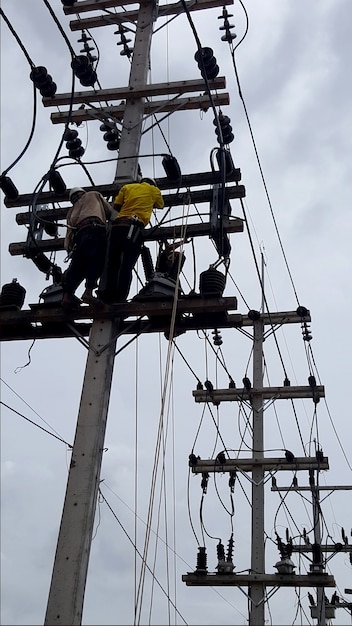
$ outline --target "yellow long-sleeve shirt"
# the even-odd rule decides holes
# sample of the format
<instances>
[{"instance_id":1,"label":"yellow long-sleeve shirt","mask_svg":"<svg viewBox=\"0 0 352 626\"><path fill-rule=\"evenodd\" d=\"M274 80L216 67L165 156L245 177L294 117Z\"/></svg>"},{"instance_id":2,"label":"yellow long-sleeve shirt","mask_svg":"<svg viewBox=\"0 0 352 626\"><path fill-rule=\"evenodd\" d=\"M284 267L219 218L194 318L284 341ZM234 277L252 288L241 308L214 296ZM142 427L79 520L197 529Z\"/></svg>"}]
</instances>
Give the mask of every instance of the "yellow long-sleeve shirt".
<instances>
[{"instance_id":1,"label":"yellow long-sleeve shirt","mask_svg":"<svg viewBox=\"0 0 352 626\"><path fill-rule=\"evenodd\" d=\"M150 219L153 207L160 209L164 208L164 202L159 188L146 182L141 183L132 183L124 185L120 190L114 201L114 207L118 212L116 219L123 218L130 218L135 215L146 226Z\"/></svg>"}]
</instances>

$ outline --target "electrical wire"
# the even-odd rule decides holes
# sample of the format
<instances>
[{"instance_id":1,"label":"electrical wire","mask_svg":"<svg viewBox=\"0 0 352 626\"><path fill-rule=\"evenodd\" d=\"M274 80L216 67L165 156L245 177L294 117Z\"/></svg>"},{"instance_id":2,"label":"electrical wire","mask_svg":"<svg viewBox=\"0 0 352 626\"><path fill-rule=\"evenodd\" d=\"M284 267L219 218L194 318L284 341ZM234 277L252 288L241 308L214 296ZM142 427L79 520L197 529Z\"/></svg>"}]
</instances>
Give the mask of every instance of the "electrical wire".
<instances>
[{"instance_id":1,"label":"electrical wire","mask_svg":"<svg viewBox=\"0 0 352 626\"><path fill-rule=\"evenodd\" d=\"M132 545L134 549L137 553L144 563L145 568L149 571L156 583L167 598L168 602L170 602L173 607L182 621L186 626L188 624L170 598L160 582L155 575L152 570L149 566L144 560L144 556L140 552L130 537L120 521L117 515L114 511L111 506L99 487L99 492L103 500L124 533L128 540Z\"/></svg>"},{"instance_id":2,"label":"electrical wire","mask_svg":"<svg viewBox=\"0 0 352 626\"><path fill-rule=\"evenodd\" d=\"M13 162L2 172L2 176L5 176L20 160L26 152L32 140L34 133L36 124L37 108L36 87L33 81L33 110L32 123L30 133L27 141L24 147L20 153ZM33 62L30 57L20 38L16 32L2 9L0 7L0 14L4 20L10 31L15 38L17 42L24 54L29 64L32 69L35 67Z\"/></svg>"},{"instance_id":3,"label":"electrical wire","mask_svg":"<svg viewBox=\"0 0 352 626\"><path fill-rule=\"evenodd\" d=\"M33 421L22 414L8 405L4 402L0 400L0 404L1 404L13 412L39 429L45 432L56 439L60 441L72 449L73 446L67 442L62 438L49 431Z\"/></svg>"}]
</instances>

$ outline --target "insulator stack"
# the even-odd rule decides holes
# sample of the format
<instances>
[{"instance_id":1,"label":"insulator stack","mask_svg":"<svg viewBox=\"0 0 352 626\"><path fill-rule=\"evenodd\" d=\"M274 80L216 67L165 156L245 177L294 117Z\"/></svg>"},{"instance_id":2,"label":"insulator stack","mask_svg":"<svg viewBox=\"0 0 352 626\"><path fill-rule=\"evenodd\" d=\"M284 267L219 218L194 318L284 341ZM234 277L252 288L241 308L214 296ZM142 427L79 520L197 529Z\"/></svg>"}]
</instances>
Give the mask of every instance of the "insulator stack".
<instances>
[{"instance_id":1,"label":"insulator stack","mask_svg":"<svg viewBox=\"0 0 352 626\"><path fill-rule=\"evenodd\" d=\"M301 328L302 332L303 340L308 342L312 340L312 335L308 324L306 323L308 322L302 322Z\"/></svg>"},{"instance_id":2,"label":"insulator stack","mask_svg":"<svg viewBox=\"0 0 352 626\"><path fill-rule=\"evenodd\" d=\"M83 86L89 86L93 87L97 79L97 75L90 60L87 56L83 55L79 55L74 57L71 63L71 66L75 75Z\"/></svg>"},{"instance_id":3,"label":"insulator stack","mask_svg":"<svg viewBox=\"0 0 352 626\"><path fill-rule=\"evenodd\" d=\"M5 284L2 288L0 296L0 308L6 307L15 308L19 310L21 309L24 303L26 291L24 287L19 284L16 278L14 278L11 283Z\"/></svg>"},{"instance_id":4,"label":"insulator stack","mask_svg":"<svg viewBox=\"0 0 352 626\"><path fill-rule=\"evenodd\" d=\"M143 245L141 249L141 256L142 264L144 271L146 281L149 281L152 277L154 273L154 268L151 253L149 248Z\"/></svg>"},{"instance_id":5,"label":"insulator stack","mask_svg":"<svg viewBox=\"0 0 352 626\"><path fill-rule=\"evenodd\" d=\"M224 21L224 25L220 27L219 28L220 31L224 31L224 35L221 38L222 41L225 41L230 43L233 39L235 39L237 35L235 33L231 33L231 29L233 29L234 25L229 23L229 18L233 17L233 15L228 13L226 8L224 6L222 13L223 14L217 18L219 19L223 19Z\"/></svg>"},{"instance_id":6,"label":"insulator stack","mask_svg":"<svg viewBox=\"0 0 352 626\"><path fill-rule=\"evenodd\" d=\"M177 160L174 156L170 155L164 155L162 161L162 165L164 169L166 176L169 181L176 182L181 181L182 176L180 167Z\"/></svg>"},{"instance_id":7,"label":"insulator stack","mask_svg":"<svg viewBox=\"0 0 352 626\"><path fill-rule=\"evenodd\" d=\"M84 155L85 150L82 145L82 141L78 138L78 133L75 129L71 129L67 128L64 134L64 139L66 142L66 147L69 152L69 157L77 159Z\"/></svg>"},{"instance_id":8,"label":"insulator stack","mask_svg":"<svg viewBox=\"0 0 352 626\"><path fill-rule=\"evenodd\" d=\"M232 562L233 558L234 543L233 534L232 534L228 542L227 554L226 559L228 562Z\"/></svg>"},{"instance_id":9,"label":"insulator stack","mask_svg":"<svg viewBox=\"0 0 352 626\"><path fill-rule=\"evenodd\" d=\"M220 540L219 543L217 545L217 557L219 561L224 561L225 559L225 549L223 544L222 544Z\"/></svg>"},{"instance_id":10,"label":"insulator stack","mask_svg":"<svg viewBox=\"0 0 352 626\"><path fill-rule=\"evenodd\" d=\"M213 119L213 123L215 127L215 132L217 136L217 140L219 144L224 144L226 145L230 143L234 140L234 136L232 132L231 119L220 111L218 117Z\"/></svg>"},{"instance_id":11,"label":"insulator stack","mask_svg":"<svg viewBox=\"0 0 352 626\"><path fill-rule=\"evenodd\" d=\"M10 177L2 175L0 177L0 187L3 192L5 195L5 197L11 200L14 200L18 198L19 193L17 188L13 182Z\"/></svg>"},{"instance_id":12,"label":"insulator stack","mask_svg":"<svg viewBox=\"0 0 352 626\"><path fill-rule=\"evenodd\" d=\"M215 79L219 72L219 66L217 65L217 61L213 54L213 50L209 47L200 48L195 54L194 57L197 62L199 68L201 72L202 77L211 80Z\"/></svg>"},{"instance_id":13,"label":"insulator stack","mask_svg":"<svg viewBox=\"0 0 352 626\"><path fill-rule=\"evenodd\" d=\"M53 169L51 169L48 176L48 180L54 192L59 195L63 195L66 191L66 185L61 175L57 170Z\"/></svg>"},{"instance_id":14,"label":"insulator stack","mask_svg":"<svg viewBox=\"0 0 352 626\"><path fill-rule=\"evenodd\" d=\"M200 294L204 296L214 296L221 297L225 288L225 284L226 280L225 275L213 268L208 269L200 274L199 286Z\"/></svg>"},{"instance_id":15,"label":"insulator stack","mask_svg":"<svg viewBox=\"0 0 352 626\"><path fill-rule=\"evenodd\" d=\"M213 342L215 346L221 346L223 342L221 334L218 330L219 329L214 329L212 332L213 338Z\"/></svg>"},{"instance_id":16,"label":"insulator stack","mask_svg":"<svg viewBox=\"0 0 352 626\"><path fill-rule=\"evenodd\" d=\"M128 32L128 30L125 26L121 25L119 25L118 30L113 33L116 34L120 36L120 41L118 41L116 45L118 46L122 46L123 48L120 52L121 57L122 56L126 56L129 58L131 57L133 52L133 48L129 47L128 45L131 41L131 39L127 39L124 32Z\"/></svg>"},{"instance_id":17,"label":"insulator stack","mask_svg":"<svg viewBox=\"0 0 352 626\"><path fill-rule=\"evenodd\" d=\"M196 572L199 574L206 574L207 572L207 559L206 548L201 546L198 548L197 561Z\"/></svg>"},{"instance_id":18,"label":"insulator stack","mask_svg":"<svg viewBox=\"0 0 352 626\"><path fill-rule=\"evenodd\" d=\"M118 150L120 143L120 133L115 124L110 122L108 123L104 123L100 125L100 130L104 133L103 138L107 143L107 149L111 151Z\"/></svg>"},{"instance_id":19,"label":"insulator stack","mask_svg":"<svg viewBox=\"0 0 352 626\"><path fill-rule=\"evenodd\" d=\"M229 382L229 389L234 388L236 388L236 384L234 380L231 378Z\"/></svg>"},{"instance_id":20,"label":"insulator stack","mask_svg":"<svg viewBox=\"0 0 352 626\"><path fill-rule=\"evenodd\" d=\"M94 50L94 47L90 46L88 42L92 40L92 38L88 36L85 32L86 31L82 31L80 40L79 38L77 43L83 43L83 49L79 51L82 53L86 53L87 56L90 62L92 63L97 60L97 57L93 56L91 53L92 50Z\"/></svg>"},{"instance_id":21,"label":"insulator stack","mask_svg":"<svg viewBox=\"0 0 352 626\"><path fill-rule=\"evenodd\" d=\"M34 67L30 73L30 79L34 82L35 86L40 92L43 97L52 97L56 94L57 86L53 81L52 77L44 66L37 66L39 67Z\"/></svg>"}]
</instances>

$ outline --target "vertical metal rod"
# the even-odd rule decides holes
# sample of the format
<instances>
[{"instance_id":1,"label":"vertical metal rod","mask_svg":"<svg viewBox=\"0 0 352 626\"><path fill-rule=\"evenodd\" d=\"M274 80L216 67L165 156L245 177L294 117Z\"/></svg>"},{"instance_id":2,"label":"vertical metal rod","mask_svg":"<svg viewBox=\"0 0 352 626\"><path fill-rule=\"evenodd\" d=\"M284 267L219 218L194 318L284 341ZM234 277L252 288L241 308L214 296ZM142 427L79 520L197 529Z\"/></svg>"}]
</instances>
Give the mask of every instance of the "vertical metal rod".
<instances>
[{"instance_id":1,"label":"vertical metal rod","mask_svg":"<svg viewBox=\"0 0 352 626\"><path fill-rule=\"evenodd\" d=\"M54 563L45 619L45 625L49 626L60 625L64 626L81 624L90 550L99 484L107 416L111 387L117 331L117 320L95 320L92 326L90 337L90 345L95 349L89 351L82 391L76 433ZM144 102L142 98L127 99L120 144L120 153L124 158L118 160L115 182L120 178L135 179L138 166L138 158L144 109ZM148 70L153 23L157 1L143 0L140 4L135 42L129 84L132 94L134 89L145 84ZM108 349L99 352L107 344Z\"/></svg>"},{"instance_id":2,"label":"vertical metal rod","mask_svg":"<svg viewBox=\"0 0 352 626\"><path fill-rule=\"evenodd\" d=\"M258 461L253 465L252 476L252 518L251 557L251 573L265 573L264 536L264 469L260 462L264 455L263 401L262 395L256 394L252 402L253 418L253 458ZM259 390L263 388L263 343L264 325L261 319L254 321L253 330L253 388ZM263 626L265 613L265 584L258 582L250 585L249 590L250 601L249 620L249 626Z\"/></svg>"}]
</instances>

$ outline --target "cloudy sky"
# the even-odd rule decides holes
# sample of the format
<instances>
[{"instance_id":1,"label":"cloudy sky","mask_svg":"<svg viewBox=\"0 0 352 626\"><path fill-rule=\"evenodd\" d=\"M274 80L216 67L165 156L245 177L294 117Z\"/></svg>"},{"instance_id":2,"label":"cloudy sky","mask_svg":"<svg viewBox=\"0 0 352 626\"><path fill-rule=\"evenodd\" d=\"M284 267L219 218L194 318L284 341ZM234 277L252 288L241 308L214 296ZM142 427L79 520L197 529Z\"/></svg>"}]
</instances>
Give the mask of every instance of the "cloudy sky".
<instances>
[{"instance_id":1,"label":"cloudy sky","mask_svg":"<svg viewBox=\"0 0 352 626\"><path fill-rule=\"evenodd\" d=\"M271 204L270 210L238 89L228 44L220 41L221 8L192 14L202 45L212 47L230 92L230 105L222 110L230 116L235 136L230 150L246 187L245 209L257 261L264 260L266 295L271 311L295 311L298 302L311 310L313 371L326 389L326 401L321 401L314 416L312 402L298 404L295 417L288 403L276 403L265 411L265 455L280 456L287 447L299 456L312 452L317 441L329 459L331 469L320 477L323 485L352 485L349 393L352 345L350 328L352 255L350 242L352 226L351 119L352 6L350 0L295 0L243 0L230 8L238 42L246 32L245 5L249 22L249 31L235 53L236 65ZM143 336L116 357L100 490L104 497L98 504L83 616L83 624L132 624L141 562L133 545L142 553L163 388L167 389L164 419L165 442L164 473L160 455L148 562L162 588L146 573L140 624L247 624L247 597L237 589L186 588L180 576L195 569L198 543L203 544L200 520L201 492L199 477L188 477L188 454L193 450L203 458L212 458L224 447L214 426L214 419L227 449L249 456L250 436L246 425L249 414L228 403L210 412L191 397L198 378L220 388L228 387L228 375L212 349L212 334L190 333L179 337L167 375L167 340L162 336ZM2 624L43 624L70 457L69 445L73 441L87 352L77 340L41 340L3 343L1 347L1 500ZM1 171L5 171L23 149L30 132L34 111L28 60L1 19ZM218 537L226 546L233 528L235 540L234 561L237 572L250 568L250 534L249 481L241 476L233 497L235 512L233 516L226 474L210 480L202 511L210 572L215 570ZM70 52L44 1L2 0L1 6L35 65L45 65L57 84L59 93L71 91ZM212 112L176 112L161 128L184 174L210 170L209 156L216 143ZM185 16L181 16L154 34L150 82L200 78L193 56L197 47ZM38 99L35 132L28 151L9 174L21 193L32 193L54 159L63 128L50 122L50 112ZM1 286L16 277L27 290L24 308L36 302L48 282L29 260L8 255L9 243L25 240L27 231L15 222L16 209L6 209L1 192ZM312 528L310 503L291 493L283 505L268 483L266 522L266 570L271 573L279 555L273 543L276 530L284 539L286 526L294 536ZM238 312L261 307L261 297L248 237L245 233L233 235L230 274L225 294L238 297ZM113 25L92 31L100 56L98 75L102 88L127 86L130 63L120 55ZM78 128L85 150L87 166L95 184L112 183L116 166L102 139L97 119ZM267 621L274 624L311 624L307 591L279 590L267 604ZM299 324L276 333L291 384L306 385L310 371ZM239 387L245 374L251 377L251 340L237 330L224 331L221 360ZM339 542L343 526L351 541L351 492L337 492L324 501L323 541ZM196 266L188 243L182 288L188 294L195 277L217 259L209 240L195 242ZM265 342L266 384L282 385L283 373L273 336ZM339 594L352 586L352 573L348 555L336 555L328 564L335 575ZM89 184L84 170L67 159L61 172L68 187ZM168 152L163 136L157 129L144 135L142 154ZM77 54L79 33L72 33L60 0L49 1ZM140 159L144 175L164 176L160 157ZM336 624L351 624L351 617L340 608ZM293 475L283 472L277 479L281 486L289 485ZM232 215L243 217L240 202L233 200ZM294 555L297 570L306 571L307 562ZM57 436L53 437L24 420L24 416ZM182 207L173 209L172 217L181 217ZM304 471L298 478L301 485L308 484ZM64 268L62 252L55 259ZM296 417L304 444L302 448Z\"/></svg>"}]
</instances>

